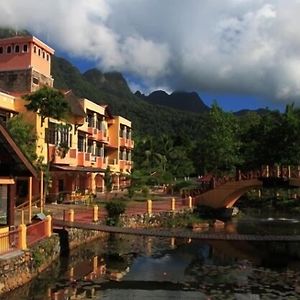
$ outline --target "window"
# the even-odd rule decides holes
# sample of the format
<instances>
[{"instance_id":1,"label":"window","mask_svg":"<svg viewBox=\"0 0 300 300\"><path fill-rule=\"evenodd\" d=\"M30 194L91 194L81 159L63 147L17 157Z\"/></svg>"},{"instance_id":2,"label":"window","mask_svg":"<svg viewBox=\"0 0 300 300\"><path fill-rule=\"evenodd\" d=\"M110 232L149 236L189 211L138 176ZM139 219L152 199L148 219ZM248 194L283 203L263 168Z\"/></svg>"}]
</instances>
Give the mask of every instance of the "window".
<instances>
[{"instance_id":1,"label":"window","mask_svg":"<svg viewBox=\"0 0 300 300\"><path fill-rule=\"evenodd\" d=\"M43 52L42 55L43 58L45 58L45 52Z\"/></svg>"},{"instance_id":2,"label":"window","mask_svg":"<svg viewBox=\"0 0 300 300\"><path fill-rule=\"evenodd\" d=\"M87 117L88 127L92 127L93 128L95 124L94 123L94 118L93 114L87 114Z\"/></svg>"},{"instance_id":3,"label":"window","mask_svg":"<svg viewBox=\"0 0 300 300\"><path fill-rule=\"evenodd\" d=\"M15 47L15 52L18 53L20 52L20 47L21 46L17 45Z\"/></svg>"},{"instance_id":4,"label":"window","mask_svg":"<svg viewBox=\"0 0 300 300\"><path fill-rule=\"evenodd\" d=\"M11 46L8 46L7 49L7 53L11 53L12 51Z\"/></svg>"},{"instance_id":5,"label":"window","mask_svg":"<svg viewBox=\"0 0 300 300\"><path fill-rule=\"evenodd\" d=\"M0 54L3 54L3 47L0 47Z\"/></svg>"},{"instance_id":6,"label":"window","mask_svg":"<svg viewBox=\"0 0 300 300\"><path fill-rule=\"evenodd\" d=\"M93 154L91 155L95 154L93 152L93 142L90 140L88 141L87 152Z\"/></svg>"},{"instance_id":7,"label":"window","mask_svg":"<svg viewBox=\"0 0 300 300\"><path fill-rule=\"evenodd\" d=\"M4 122L2 123L7 123L7 121L8 121L10 117L10 113L4 110L1 110L0 108L0 121Z\"/></svg>"},{"instance_id":8,"label":"window","mask_svg":"<svg viewBox=\"0 0 300 300\"><path fill-rule=\"evenodd\" d=\"M41 53L41 50L39 48L38 50L38 54L40 57Z\"/></svg>"},{"instance_id":9,"label":"window","mask_svg":"<svg viewBox=\"0 0 300 300\"><path fill-rule=\"evenodd\" d=\"M8 197L8 190L7 185L0 185L0 224L2 225L6 225L7 223L7 215Z\"/></svg>"},{"instance_id":10,"label":"window","mask_svg":"<svg viewBox=\"0 0 300 300\"><path fill-rule=\"evenodd\" d=\"M34 53L38 52L37 51L37 49L35 45L34 47L33 50L34 48Z\"/></svg>"},{"instance_id":11,"label":"window","mask_svg":"<svg viewBox=\"0 0 300 300\"><path fill-rule=\"evenodd\" d=\"M64 125L62 124L58 124L50 122L48 127L46 130L46 138L48 143L51 144L58 145L63 143L64 144L70 146L71 144L71 138L69 126Z\"/></svg>"},{"instance_id":12,"label":"window","mask_svg":"<svg viewBox=\"0 0 300 300\"><path fill-rule=\"evenodd\" d=\"M39 84L39 79L35 77L33 77L33 83L37 85Z\"/></svg>"},{"instance_id":13,"label":"window","mask_svg":"<svg viewBox=\"0 0 300 300\"><path fill-rule=\"evenodd\" d=\"M83 134L79 134L78 137L78 151L81 152L85 152L85 144L86 146L85 139L85 135Z\"/></svg>"},{"instance_id":14,"label":"window","mask_svg":"<svg viewBox=\"0 0 300 300\"><path fill-rule=\"evenodd\" d=\"M47 53L47 61L49 61L49 55Z\"/></svg>"},{"instance_id":15,"label":"window","mask_svg":"<svg viewBox=\"0 0 300 300\"><path fill-rule=\"evenodd\" d=\"M23 52L28 52L28 46L29 45L25 44L23 46Z\"/></svg>"}]
</instances>

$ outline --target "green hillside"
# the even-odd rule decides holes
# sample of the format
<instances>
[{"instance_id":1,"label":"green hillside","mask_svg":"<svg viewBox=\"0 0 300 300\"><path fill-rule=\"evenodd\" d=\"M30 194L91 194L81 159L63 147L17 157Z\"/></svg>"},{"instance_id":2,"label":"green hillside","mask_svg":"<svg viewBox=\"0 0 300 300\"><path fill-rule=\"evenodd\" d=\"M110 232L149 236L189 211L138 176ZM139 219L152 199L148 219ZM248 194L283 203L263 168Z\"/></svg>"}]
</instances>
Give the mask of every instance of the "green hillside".
<instances>
[{"instance_id":1,"label":"green hillside","mask_svg":"<svg viewBox=\"0 0 300 300\"><path fill-rule=\"evenodd\" d=\"M108 104L115 115L121 115L131 120L133 124L134 131L139 134L147 135L158 135L167 134L172 136L176 136L182 134L189 136L196 136L202 118L199 114L180 111L160 105L151 104L136 96L131 92L124 77L119 73L103 73L96 69L90 70L83 74L67 60L57 57L53 57L52 64L52 75L54 79L54 87L62 89L72 89L74 93L80 97L84 97L99 104Z\"/></svg>"}]
</instances>

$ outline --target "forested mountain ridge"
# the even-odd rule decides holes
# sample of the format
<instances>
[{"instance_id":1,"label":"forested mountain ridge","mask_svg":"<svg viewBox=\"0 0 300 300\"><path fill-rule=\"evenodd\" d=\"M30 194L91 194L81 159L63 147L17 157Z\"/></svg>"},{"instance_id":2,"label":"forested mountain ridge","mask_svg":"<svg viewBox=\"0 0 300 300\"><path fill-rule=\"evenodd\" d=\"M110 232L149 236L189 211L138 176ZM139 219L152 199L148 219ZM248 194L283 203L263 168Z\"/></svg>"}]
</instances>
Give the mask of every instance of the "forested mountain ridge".
<instances>
[{"instance_id":1,"label":"forested mountain ridge","mask_svg":"<svg viewBox=\"0 0 300 300\"><path fill-rule=\"evenodd\" d=\"M190 92L176 91L170 94L169 94L162 90L158 90L151 93L147 96L138 91L134 94L152 104L156 104L174 108L180 110L192 112L197 113L208 112L209 108L202 100L196 92Z\"/></svg>"},{"instance_id":2,"label":"forested mountain ridge","mask_svg":"<svg viewBox=\"0 0 300 300\"><path fill-rule=\"evenodd\" d=\"M115 115L121 115L131 120L133 124L134 131L146 135L156 135L167 134L173 136L177 135L181 133L188 136L193 136L197 131L202 119L201 115L195 113L180 111L164 106L152 104L138 97L131 92L126 81L121 74L116 72L112 73L104 73L93 68L82 75L78 69L65 59L54 56L52 60L52 75L54 79L54 87L61 89L72 89L77 96L86 98L99 104L108 104Z\"/></svg>"}]
</instances>

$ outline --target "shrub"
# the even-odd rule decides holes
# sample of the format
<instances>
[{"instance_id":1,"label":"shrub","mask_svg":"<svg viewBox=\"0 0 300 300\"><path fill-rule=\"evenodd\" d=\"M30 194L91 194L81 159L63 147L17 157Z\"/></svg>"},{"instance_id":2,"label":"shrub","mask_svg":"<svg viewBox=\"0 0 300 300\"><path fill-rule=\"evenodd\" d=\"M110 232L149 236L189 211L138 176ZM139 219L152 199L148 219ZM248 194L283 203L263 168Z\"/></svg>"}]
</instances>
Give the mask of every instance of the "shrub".
<instances>
[{"instance_id":1,"label":"shrub","mask_svg":"<svg viewBox=\"0 0 300 300\"><path fill-rule=\"evenodd\" d=\"M119 224L119 221L120 215L124 213L126 209L126 205L125 202L119 201L110 201L105 204L105 208L107 211L108 216L107 223L109 225L115 226Z\"/></svg>"}]
</instances>

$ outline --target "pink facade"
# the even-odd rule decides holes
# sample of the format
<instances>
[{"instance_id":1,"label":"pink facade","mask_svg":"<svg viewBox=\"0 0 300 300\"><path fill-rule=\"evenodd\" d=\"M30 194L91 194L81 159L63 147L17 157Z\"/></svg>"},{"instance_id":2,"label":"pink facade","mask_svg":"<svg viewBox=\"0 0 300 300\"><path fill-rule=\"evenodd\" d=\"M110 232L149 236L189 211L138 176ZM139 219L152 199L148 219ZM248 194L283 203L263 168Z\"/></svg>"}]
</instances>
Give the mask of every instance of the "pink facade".
<instances>
[{"instance_id":1,"label":"pink facade","mask_svg":"<svg viewBox=\"0 0 300 300\"><path fill-rule=\"evenodd\" d=\"M50 69L51 67L51 57L54 53L54 50L36 38L31 36L26 37L16 36L11 38L1 39L0 42L0 71L8 71L28 69L33 69L38 72L48 77L51 77Z\"/></svg>"}]
</instances>

